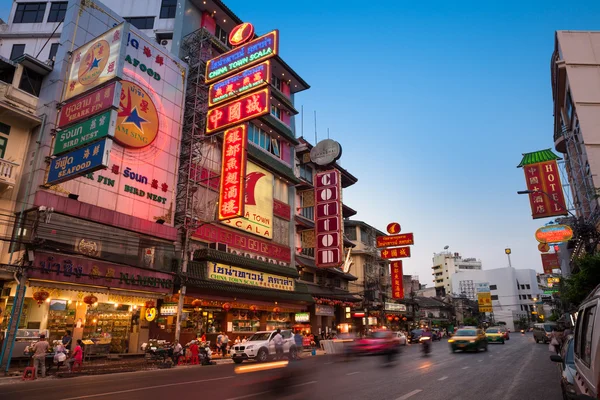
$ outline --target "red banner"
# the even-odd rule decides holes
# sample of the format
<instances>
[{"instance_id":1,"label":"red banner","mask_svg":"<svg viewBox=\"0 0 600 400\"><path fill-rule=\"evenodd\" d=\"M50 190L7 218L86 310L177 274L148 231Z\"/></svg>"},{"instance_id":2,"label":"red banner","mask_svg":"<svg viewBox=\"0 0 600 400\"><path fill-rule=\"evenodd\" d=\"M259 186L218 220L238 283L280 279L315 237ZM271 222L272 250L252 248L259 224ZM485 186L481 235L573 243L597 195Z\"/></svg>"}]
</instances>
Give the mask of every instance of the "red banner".
<instances>
[{"instance_id":1,"label":"red banner","mask_svg":"<svg viewBox=\"0 0 600 400\"><path fill-rule=\"evenodd\" d=\"M226 130L223 137L222 160L219 197L219 220L223 221L233 218L244 216L244 205L246 166L247 124L243 124Z\"/></svg>"},{"instance_id":2,"label":"red banner","mask_svg":"<svg viewBox=\"0 0 600 400\"><path fill-rule=\"evenodd\" d=\"M386 249L381 251L381 258L386 259L406 258L411 257L411 252L410 247L400 247L396 248L392 248Z\"/></svg>"},{"instance_id":3,"label":"red banner","mask_svg":"<svg viewBox=\"0 0 600 400\"><path fill-rule=\"evenodd\" d=\"M83 120L108 109L112 107L118 107L119 103L115 96L117 85L119 85L118 97L120 97L120 82L115 82L107 86L96 90L84 96L68 102L61 108L57 127L60 128L77 122Z\"/></svg>"},{"instance_id":4,"label":"red banner","mask_svg":"<svg viewBox=\"0 0 600 400\"><path fill-rule=\"evenodd\" d=\"M533 219L543 218L557 216L568 215L558 168L557 162L554 160L545 162L527 165L523 167L528 190L535 192L529 195Z\"/></svg>"},{"instance_id":5,"label":"red banner","mask_svg":"<svg viewBox=\"0 0 600 400\"><path fill-rule=\"evenodd\" d=\"M399 246L414 245L414 237L413 233L402 234L389 236L379 236L376 238L377 242L377 247L380 248L394 246Z\"/></svg>"},{"instance_id":6,"label":"red banner","mask_svg":"<svg viewBox=\"0 0 600 400\"><path fill-rule=\"evenodd\" d=\"M338 170L330 170L315 174L315 197L316 213L315 220L316 248L316 264L318 268L335 267L340 266L343 261L342 218L341 201L341 177Z\"/></svg>"},{"instance_id":7,"label":"red banner","mask_svg":"<svg viewBox=\"0 0 600 400\"><path fill-rule=\"evenodd\" d=\"M541 254L542 263L545 275L546 274L551 274L554 268L555 269L560 269L560 264L557 253L549 253L547 254Z\"/></svg>"},{"instance_id":8,"label":"red banner","mask_svg":"<svg viewBox=\"0 0 600 400\"><path fill-rule=\"evenodd\" d=\"M404 298L403 281L403 274L402 261L395 261L390 263L391 273L392 295L394 299L400 299Z\"/></svg>"},{"instance_id":9,"label":"red banner","mask_svg":"<svg viewBox=\"0 0 600 400\"><path fill-rule=\"evenodd\" d=\"M207 122L206 135L211 134L239 123L268 114L270 111L270 92L268 87L257 92L244 96L238 98L238 99L212 109L208 111L207 118Z\"/></svg>"}]
</instances>

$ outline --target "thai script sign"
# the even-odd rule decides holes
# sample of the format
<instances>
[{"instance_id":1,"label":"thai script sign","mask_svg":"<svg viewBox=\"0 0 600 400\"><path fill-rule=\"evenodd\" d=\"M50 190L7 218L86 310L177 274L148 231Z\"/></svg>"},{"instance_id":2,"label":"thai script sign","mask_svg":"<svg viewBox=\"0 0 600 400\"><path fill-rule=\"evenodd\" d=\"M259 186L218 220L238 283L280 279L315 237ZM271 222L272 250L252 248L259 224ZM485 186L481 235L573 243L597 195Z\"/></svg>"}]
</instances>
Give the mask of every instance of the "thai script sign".
<instances>
[{"instance_id":1,"label":"thai script sign","mask_svg":"<svg viewBox=\"0 0 600 400\"><path fill-rule=\"evenodd\" d=\"M376 239L378 248L381 248L393 246L397 246L414 245L414 237L413 233L406 233L402 234L390 236L378 236Z\"/></svg>"},{"instance_id":2,"label":"thai script sign","mask_svg":"<svg viewBox=\"0 0 600 400\"><path fill-rule=\"evenodd\" d=\"M218 217L221 221L233 218L244 216L246 165L247 125L243 124L226 130L223 137L221 179L219 195L219 206Z\"/></svg>"},{"instance_id":3,"label":"thai script sign","mask_svg":"<svg viewBox=\"0 0 600 400\"><path fill-rule=\"evenodd\" d=\"M206 83L209 83L229 75L237 71L251 66L277 55L279 50L279 42L278 31L275 30L260 37L240 47L212 59L207 62L206 71Z\"/></svg>"},{"instance_id":4,"label":"thai script sign","mask_svg":"<svg viewBox=\"0 0 600 400\"><path fill-rule=\"evenodd\" d=\"M539 228L535 233L535 237L538 242L542 243L546 243L550 244L555 243L567 242L573 238L573 229L566 225L550 225Z\"/></svg>"},{"instance_id":5,"label":"thai script sign","mask_svg":"<svg viewBox=\"0 0 600 400\"><path fill-rule=\"evenodd\" d=\"M83 120L110 108L117 108L119 104L119 99L121 91L121 84L118 82L114 82L109 85L93 91L86 95L66 103L61 109L58 124L58 128L66 126Z\"/></svg>"},{"instance_id":6,"label":"thai script sign","mask_svg":"<svg viewBox=\"0 0 600 400\"><path fill-rule=\"evenodd\" d=\"M209 88L209 105L210 107L251 90L256 89L269 83L271 79L271 70L269 60L255 66L240 72L232 76L213 84Z\"/></svg>"},{"instance_id":7,"label":"thai script sign","mask_svg":"<svg viewBox=\"0 0 600 400\"><path fill-rule=\"evenodd\" d=\"M335 314L335 310L333 306L325 305L315 305L315 315L320 316L334 316Z\"/></svg>"},{"instance_id":8,"label":"thai script sign","mask_svg":"<svg viewBox=\"0 0 600 400\"><path fill-rule=\"evenodd\" d=\"M294 279L276 275L246 269L237 267L214 263L209 263L208 267L208 275L209 279L228 283L272 289L290 291L294 291L295 287L295 283Z\"/></svg>"},{"instance_id":9,"label":"thai script sign","mask_svg":"<svg viewBox=\"0 0 600 400\"><path fill-rule=\"evenodd\" d=\"M207 122L206 133L211 134L239 123L265 115L270 112L270 90L266 88L259 91L239 98L233 101L211 109L207 114Z\"/></svg>"},{"instance_id":10,"label":"thai script sign","mask_svg":"<svg viewBox=\"0 0 600 400\"><path fill-rule=\"evenodd\" d=\"M341 177L338 170L329 170L323 172L317 173L315 177L315 193L316 209L315 224L316 246L316 264L318 268L337 267L341 265L343 261L342 221L341 198Z\"/></svg>"},{"instance_id":11,"label":"thai script sign","mask_svg":"<svg viewBox=\"0 0 600 400\"><path fill-rule=\"evenodd\" d=\"M390 264L391 272L392 297L395 299L400 299L404 298L403 281L403 270L402 261L395 261Z\"/></svg>"},{"instance_id":12,"label":"thai script sign","mask_svg":"<svg viewBox=\"0 0 600 400\"><path fill-rule=\"evenodd\" d=\"M392 248L386 249L381 251L381 257L385 259L406 258L411 257L411 252L410 247L400 247L396 248Z\"/></svg>"},{"instance_id":13,"label":"thai script sign","mask_svg":"<svg viewBox=\"0 0 600 400\"><path fill-rule=\"evenodd\" d=\"M53 155L57 155L74 149L81 146L98 140L108 136L113 137L116 123L116 111L105 111L105 112L89 119L59 131L56 134L54 145Z\"/></svg>"},{"instance_id":14,"label":"thai script sign","mask_svg":"<svg viewBox=\"0 0 600 400\"><path fill-rule=\"evenodd\" d=\"M107 167L109 158L112 141L106 138L105 139L57 157L51 160L47 181L48 184L54 184L80 176L99 169Z\"/></svg>"}]
</instances>

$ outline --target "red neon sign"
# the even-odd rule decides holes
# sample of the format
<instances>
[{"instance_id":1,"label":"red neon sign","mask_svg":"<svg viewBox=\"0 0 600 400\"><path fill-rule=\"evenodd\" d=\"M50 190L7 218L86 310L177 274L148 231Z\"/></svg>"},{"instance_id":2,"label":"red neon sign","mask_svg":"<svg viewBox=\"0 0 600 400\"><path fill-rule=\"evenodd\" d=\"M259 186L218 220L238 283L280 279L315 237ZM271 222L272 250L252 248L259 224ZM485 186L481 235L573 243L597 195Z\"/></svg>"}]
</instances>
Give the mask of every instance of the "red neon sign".
<instances>
[{"instance_id":1,"label":"red neon sign","mask_svg":"<svg viewBox=\"0 0 600 400\"><path fill-rule=\"evenodd\" d=\"M250 40L254 35L254 26L250 23L243 23L233 28L229 36L229 42L233 47L238 46Z\"/></svg>"},{"instance_id":2,"label":"red neon sign","mask_svg":"<svg viewBox=\"0 0 600 400\"><path fill-rule=\"evenodd\" d=\"M341 202L341 178L338 170L330 170L316 174L315 181L315 194L316 214L315 218L316 248L316 264L318 268L335 267L340 266L343 261L342 219Z\"/></svg>"},{"instance_id":3,"label":"red neon sign","mask_svg":"<svg viewBox=\"0 0 600 400\"><path fill-rule=\"evenodd\" d=\"M381 251L381 258L386 259L407 258L411 256L411 251L410 247L400 247L396 248L389 248Z\"/></svg>"},{"instance_id":4,"label":"red neon sign","mask_svg":"<svg viewBox=\"0 0 600 400\"><path fill-rule=\"evenodd\" d=\"M236 74L210 85L209 90L209 107L213 107L219 103L223 103L247 92L253 91L270 83L271 79L271 72L270 61L268 60L253 67L244 70Z\"/></svg>"},{"instance_id":5,"label":"red neon sign","mask_svg":"<svg viewBox=\"0 0 600 400\"><path fill-rule=\"evenodd\" d=\"M523 167L526 179L527 188L534 193L529 194L530 202L532 213L532 218L534 219L565 215L568 215L557 163L555 160L527 165Z\"/></svg>"},{"instance_id":6,"label":"red neon sign","mask_svg":"<svg viewBox=\"0 0 600 400\"><path fill-rule=\"evenodd\" d=\"M257 92L247 95L218 107L209 110L207 116L207 122L206 135L211 134L239 123L268 114L270 111L270 92L268 87Z\"/></svg>"},{"instance_id":7,"label":"red neon sign","mask_svg":"<svg viewBox=\"0 0 600 400\"><path fill-rule=\"evenodd\" d=\"M219 206L219 213L218 217L220 221L240 217L244 215L244 207L246 160L247 132L247 125L243 124L229 129L224 132L223 140L222 161L220 183Z\"/></svg>"},{"instance_id":8,"label":"red neon sign","mask_svg":"<svg viewBox=\"0 0 600 400\"><path fill-rule=\"evenodd\" d=\"M399 246L414 245L414 237L413 233L406 233L404 234L395 235L389 236L379 236L376 238L377 242L377 246L378 248L395 246Z\"/></svg>"},{"instance_id":9,"label":"red neon sign","mask_svg":"<svg viewBox=\"0 0 600 400\"><path fill-rule=\"evenodd\" d=\"M404 298L403 283L403 270L402 261L395 261L390 263L391 270L392 286L392 294L394 299L400 299Z\"/></svg>"}]
</instances>

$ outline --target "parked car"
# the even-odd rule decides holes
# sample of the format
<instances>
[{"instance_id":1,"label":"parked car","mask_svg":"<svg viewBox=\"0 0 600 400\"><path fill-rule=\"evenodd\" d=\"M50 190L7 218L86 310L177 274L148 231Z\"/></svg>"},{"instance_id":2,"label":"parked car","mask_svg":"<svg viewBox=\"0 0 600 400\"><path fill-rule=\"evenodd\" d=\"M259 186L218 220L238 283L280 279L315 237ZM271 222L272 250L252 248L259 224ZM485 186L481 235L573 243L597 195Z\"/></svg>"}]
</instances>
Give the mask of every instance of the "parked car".
<instances>
[{"instance_id":1,"label":"parked car","mask_svg":"<svg viewBox=\"0 0 600 400\"><path fill-rule=\"evenodd\" d=\"M542 343L546 344L550 342L550 338L552 331L557 328L557 324L549 322L550 323L538 323L534 324L533 331L534 340L538 343L542 342Z\"/></svg>"},{"instance_id":2,"label":"parked car","mask_svg":"<svg viewBox=\"0 0 600 400\"><path fill-rule=\"evenodd\" d=\"M471 327L473 328L462 328L457 330L455 334L448 342L453 353L457 350L467 351L470 350L477 352L481 350L487 351L488 343L486 336L482 329Z\"/></svg>"},{"instance_id":3,"label":"parked car","mask_svg":"<svg viewBox=\"0 0 600 400\"><path fill-rule=\"evenodd\" d=\"M490 327L485 331L485 335L488 342L489 343L499 343L503 344L505 343L504 334L501 328L494 327Z\"/></svg>"},{"instance_id":4,"label":"parked car","mask_svg":"<svg viewBox=\"0 0 600 400\"><path fill-rule=\"evenodd\" d=\"M399 345L404 346L408 345L407 344L407 339L406 335L402 332L394 332L394 335L398 338L399 344Z\"/></svg>"},{"instance_id":5,"label":"parked car","mask_svg":"<svg viewBox=\"0 0 600 400\"><path fill-rule=\"evenodd\" d=\"M575 380L576 370L574 358L574 339L571 334L566 340L561 350L560 355L554 355L550 356L551 360L558 363L558 366L561 378L561 388L564 399L575 399L577 394L575 384Z\"/></svg>"},{"instance_id":6,"label":"parked car","mask_svg":"<svg viewBox=\"0 0 600 400\"><path fill-rule=\"evenodd\" d=\"M233 360L236 364L240 364L245 360L255 360L259 362L265 362L275 357L276 353L273 339L277 331L263 331L257 332L248 338L247 342L233 345L230 349L230 353ZM284 342L283 352L290 358L293 359L298 357L298 350L295 344L291 330L282 330L281 332Z\"/></svg>"},{"instance_id":7,"label":"parked car","mask_svg":"<svg viewBox=\"0 0 600 400\"><path fill-rule=\"evenodd\" d=\"M595 288L581 304L578 311L574 339L575 379L576 392L582 395L586 395L597 399L600 394L600 333L600 294L600 285Z\"/></svg>"},{"instance_id":8,"label":"parked car","mask_svg":"<svg viewBox=\"0 0 600 400\"><path fill-rule=\"evenodd\" d=\"M381 354L386 354L392 352L397 352L400 345L399 337L392 332L387 330L373 331L369 336L356 340L354 343L353 349L355 353L364 355Z\"/></svg>"}]
</instances>

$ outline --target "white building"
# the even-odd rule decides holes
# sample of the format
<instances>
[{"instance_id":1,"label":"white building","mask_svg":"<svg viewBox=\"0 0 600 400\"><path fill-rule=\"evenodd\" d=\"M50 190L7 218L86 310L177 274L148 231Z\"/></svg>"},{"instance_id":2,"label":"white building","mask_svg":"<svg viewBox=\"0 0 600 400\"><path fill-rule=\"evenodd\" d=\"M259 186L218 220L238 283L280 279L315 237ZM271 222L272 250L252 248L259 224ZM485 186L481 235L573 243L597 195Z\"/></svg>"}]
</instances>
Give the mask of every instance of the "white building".
<instances>
[{"instance_id":1,"label":"white building","mask_svg":"<svg viewBox=\"0 0 600 400\"><path fill-rule=\"evenodd\" d=\"M51 64L58 51L59 41L63 26L62 22L68 6L68 1L14 0L7 23L0 26L0 56L12 60L19 58L22 54L27 54L37 59ZM105 0L101 2L136 27L149 37L154 39L170 51L175 23L175 15L177 0ZM217 31L222 30L217 25ZM224 36L223 41L228 40Z\"/></svg>"},{"instance_id":2,"label":"white building","mask_svg":"<svg viewBox=\"0 0 600 400\"><path fill-rule=\"evenodd\" d=\"M459 253L443 252L434 254L432 267L434 278L435 288L444 288L445 292L447 293L451 292L452 284L452 275L461 272L477 270L481 270L482 266L481 261L474 258L462 258Z\"/></svg>"},{"instance_id":3,"label":"white building","mask_svg":"<svg viewBox=\"0 0 600 400\"><path fill-rule=\"evenodd\" d=\"M452 275L451 285L453 295L460 295L464 293L469 299L477 300L476 292L466 291L462 289L474 287L478 283L488 283L490 288L493 310L493 318L495 322L502 321L512 330L516 329L515 324L521 317L533 322L536 315L531 313L537 310L535 303L541 299L542 292L538 285L536 271L532 269L517 269L509 267L500 269L466 271L458 272Z\"/></svg>"}]
</instances>

